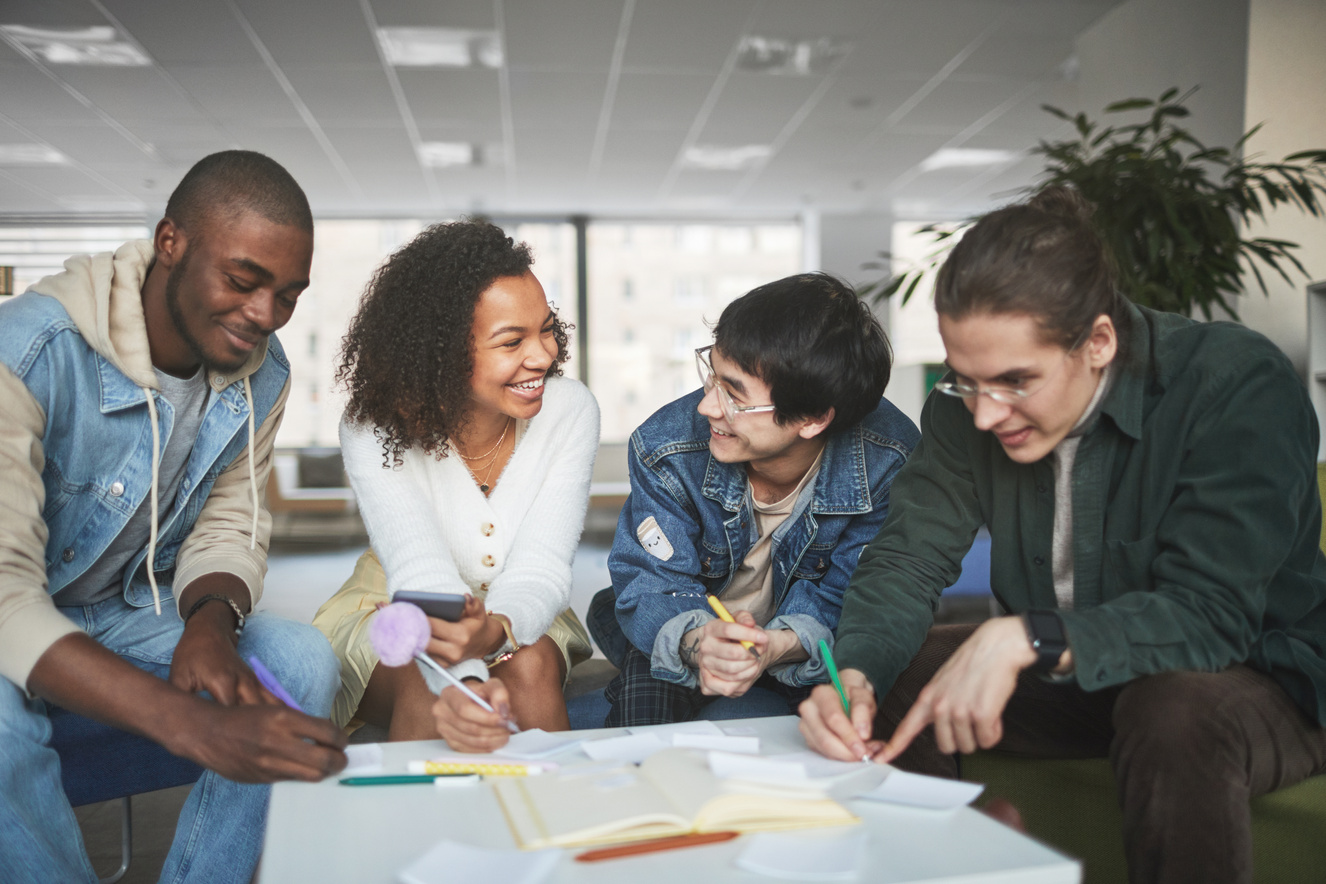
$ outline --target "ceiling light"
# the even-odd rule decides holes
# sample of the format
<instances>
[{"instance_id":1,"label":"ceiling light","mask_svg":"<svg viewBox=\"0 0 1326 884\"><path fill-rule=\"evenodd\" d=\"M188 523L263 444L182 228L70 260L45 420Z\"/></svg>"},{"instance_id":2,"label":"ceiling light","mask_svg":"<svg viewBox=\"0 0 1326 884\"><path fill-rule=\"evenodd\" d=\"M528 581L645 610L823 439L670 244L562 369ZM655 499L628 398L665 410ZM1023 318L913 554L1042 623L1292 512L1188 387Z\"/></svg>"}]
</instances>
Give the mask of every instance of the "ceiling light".
<instances>
[{"instance_id":1,"label":"ceiling light","mask_svg":"<svg viewBox=\"0 0 1326 884\"><path fill-rule=\"evenodd\" d=\"M821 38L813 40L796 40L748 35L742 37L738 49L736 67L744 71L769 74L801 76L822 73L851 49L850 44L828 38Z\"/></svg>"},{"instance_id":2,"label":"ceiling light","mask_svg":"<svg viewBox=\"0 0 1326 884\"><path fill-rule=\"evenodd\" d=\"M772 147L768 145L748 145L733 147L695 145L686 149L683 155L683 165L691 168L718 171L734 171L746 169L772 156Z\"/></svg>"},{"instance_id":3,"label":"ceiling light","mask_svg":"<svg viewBox=\"0 0 1326 884\"><path fill-rule=\"evenodd\" d=\"M115 27L99 26L75 29L36 28L19 25L0 25L0 37L24 55L38 57L50 64L117 66L149 66L153 62L135 45L120 39Z\"/></svg>"},{"instance_id":4,"label":"ceiling light","mask_svg":"<svg viewBox=\"0 0 1326 884\"><path fill-rule=\"evenodd\" d=\"M998 165L1014 159L1021 155L1019 151L991 149L954 148L942 148L920 162L920 169L925 172L948 168L956 168L977 167Z\"/></svg>"},{"instance_id":5,"label":"ceiling light","mask_svg":"<svg viewBox=\"0 0 1326 884\"><path fill-rule=\"evenodd\" d=\"M429 168L446 168L475 166L480 164L480 153L474 144L459 142L425 142L420 145L418 153L421 164Z\"/></svg>"},{"instance_id":6,"label":"ceiling light","mask_svg":"<svg viewBox=\"0 0 1326 884\"><path fill-rule=\"evenodd\" d=\"M29 165L64 164L68 162L68 158L59 151L52 147L39 144L21 143L17 144L0 144L0 165Z\"/></svg>"},{"instance_id":7,"label":"ceiling light","mask_svg":"<svg viewBox=\"0 0 1326 884\"><path fill-rule=\"evenodd\" d=\"M496 31L419 27L378 28L377 36L387 63L401 67L476 67L499 68L503 63L503 50Z\"/></svg>"}]
</instances>

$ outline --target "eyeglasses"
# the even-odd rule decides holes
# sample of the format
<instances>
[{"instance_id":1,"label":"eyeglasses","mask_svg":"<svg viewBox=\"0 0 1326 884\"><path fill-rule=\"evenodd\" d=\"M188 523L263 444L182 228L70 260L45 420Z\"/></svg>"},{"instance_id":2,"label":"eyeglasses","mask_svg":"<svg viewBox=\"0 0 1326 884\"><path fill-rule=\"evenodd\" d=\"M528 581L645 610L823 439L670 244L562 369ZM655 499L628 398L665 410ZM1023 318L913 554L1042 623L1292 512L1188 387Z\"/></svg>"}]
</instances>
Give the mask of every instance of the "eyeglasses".
<instances>
[{"instance_id":1,"label":"eyeglasses","mask_svg":"<svg viewBox=\"0 0 1326 884\"><path fill-rule=\"evenodd\" d=\"M1008 405L1016 405L1043 389L1058 373L1077 347L1065 352L1063 362L1054 370L1029 387L982 386L960 381L942 380L935 383L934 388L943 394L964 399L969 399L983 395L988 396L993 401Z\"/></svg>"},{"instance_id":2,"label":"eyeglasses","mask_svg":"<svg viewBox=\"0 0 1326 884\"><path fill-rule=\"evenodd\" d=\"M726 389L718 383L709 355L712 345L694 350L698 375L706 394L716 387L719 404L726 419L731 423L735 423L737 416L743 414L775 411L775 405L740 406L735 403Z\"/></svg>"}]
</instances>

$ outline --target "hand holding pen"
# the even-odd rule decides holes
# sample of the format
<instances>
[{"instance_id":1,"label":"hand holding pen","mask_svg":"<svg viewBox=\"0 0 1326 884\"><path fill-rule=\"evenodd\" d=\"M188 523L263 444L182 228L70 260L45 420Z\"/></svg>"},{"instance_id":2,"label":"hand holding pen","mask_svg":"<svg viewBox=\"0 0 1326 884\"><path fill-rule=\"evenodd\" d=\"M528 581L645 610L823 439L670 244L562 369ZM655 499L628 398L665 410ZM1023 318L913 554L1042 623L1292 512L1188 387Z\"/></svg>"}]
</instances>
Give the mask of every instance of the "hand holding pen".
<instances>
[{"instance_id":1,"label":"hand holding pen","mask_svg":"<svg viewBox=\"0 0 1326 884\"><path fill-rule=\"evenodd\" d=\"M487 715L478 717L490 725L499 723L512 734L520 731L510 716L509 696L499 680L493 679L486 683L467 686L424 652L432 635L427 616L417 606L403 602L396 602L381 608L370 625L370 640L382 663L389 666L401 666L416 660L430 667L453 685L442 692L434 711L445 702L449 709L458 697L465 697ZM475 719L474 710L466 710L466 719ZM492 751L486 748L467 751ZM505 744L505 736L496 745Z\"/></svg>"},{"instance_id":2,"label":"hand holding pen","mask_svg":"<svg viewBox=\"0 0 1326 884\"><path fill-rule=\"evenodd\" d=\"M844 761L873 761L883 746L882 742L871 738L877 709L874 689L862 671L852 669L838 670L828 643L821 641L819 649L832 683L818 685L799 707L799 728L808 745L827 757Z\"/></svg>"}]
</instances>

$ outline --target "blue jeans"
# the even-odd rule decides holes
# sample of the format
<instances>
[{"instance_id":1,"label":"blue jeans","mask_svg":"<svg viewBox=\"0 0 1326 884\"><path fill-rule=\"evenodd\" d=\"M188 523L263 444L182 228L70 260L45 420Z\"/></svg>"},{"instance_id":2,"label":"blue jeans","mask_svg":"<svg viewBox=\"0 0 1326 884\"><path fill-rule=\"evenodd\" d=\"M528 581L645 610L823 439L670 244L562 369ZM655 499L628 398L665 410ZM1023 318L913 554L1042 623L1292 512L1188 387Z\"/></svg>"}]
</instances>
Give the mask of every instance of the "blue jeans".
<instances>
[{"instance_id":1,"label":"blue jeans","mask_svg":"<svg viewBox=\"0 0 1326 884\"><path fill-rule=\"evenodd\" d=\"M50 745L52 730L43 700L26 698L22 690L8 680L0 679L0 864L5 882L89 882L98 880L86 855L78 824L61 785L59 758ZM270 786L238 784L207 771L192 790L182 810L160 882L250 882L262 848ZM326 718L339 683L339 666L324 636L312 627L258 613L249 619L238 645L241 657L256 655L309 714ZM169 606L157 617L152 608L133 608L118 597L91 606L62 609L63 613L109 650L141 669L165 679L184 624Z\"/></svg>"}]
</instances>

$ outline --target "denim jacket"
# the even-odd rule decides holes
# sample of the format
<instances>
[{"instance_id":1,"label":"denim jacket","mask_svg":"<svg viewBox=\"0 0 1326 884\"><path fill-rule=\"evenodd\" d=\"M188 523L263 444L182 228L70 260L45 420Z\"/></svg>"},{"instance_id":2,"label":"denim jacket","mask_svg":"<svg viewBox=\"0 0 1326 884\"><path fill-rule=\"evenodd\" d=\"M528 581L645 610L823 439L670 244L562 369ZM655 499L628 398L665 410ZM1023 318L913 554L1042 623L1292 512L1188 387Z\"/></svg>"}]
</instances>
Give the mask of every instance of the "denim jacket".
<instances>
[{"instance_id":1,"label":"denim jacket","mask_svg":"<svg viewBox=\"0 0 1326 884\"><path fill-rule=\"evenodd\" d=\"M56 594L93 564L150 496L154 444L146 395L153 395L162 447L174 424L173 407L155 390L138 292L152 258L150 243L130 243L111 255L71 259L64 273L43 280L0 308L0 449L0 546L0 673L22 686L35 659L70 626L38 593ZM245 455L255 453L255 483L260 491L269 470L274 433L286 392L290 366L274 336L234 374L207 373L211 395L175 498L158 502L161 515L153 567L165 597L174 578L186 582L211 571L233 572L248 584L255 605L260 595L270 517L254 499ZM129 605L153 605L151 590L138 574L148 551L144 548L126 566L123 593ZM259 431L252 440L248 427L250 407ZM255 512L261 517L256 537L250 540Z\"/></svg>"},{"instance_id":2,"label":"denim jacket","mask_svg":"<svg viewBox=\"0 0 1326 884\"><path fill-rule=\"evenodd\" d=\"M703 393L698 390L660 409L632 434L628 452L631 492L622 510L608 562L615 594L615 624L600 616L594 626L607 653L624 650L623 639L650 655L652 674L660 680L694 686L697 676L679 659L680 642L684 633L713 619L706 594L721 596L758 537L744 464L725 464L710 457L708 420L695 411ZM876 534L888 511L890 485L920 437L915 425L885 398L878 407L859 424L829 437L816 480L802 492L789 516L774 533L771 561L776 612L765 628L794 630L810 659L769 668L770 674L788 686L815 684L827 678L817 642L832 641L846 587L865 544ZM637 537L638 526L652 517L667 544L648 551Z\"/></svg>"}]
</instances>

